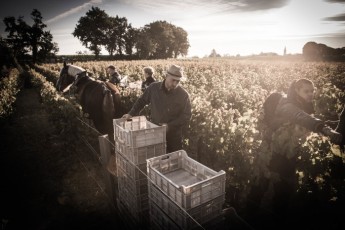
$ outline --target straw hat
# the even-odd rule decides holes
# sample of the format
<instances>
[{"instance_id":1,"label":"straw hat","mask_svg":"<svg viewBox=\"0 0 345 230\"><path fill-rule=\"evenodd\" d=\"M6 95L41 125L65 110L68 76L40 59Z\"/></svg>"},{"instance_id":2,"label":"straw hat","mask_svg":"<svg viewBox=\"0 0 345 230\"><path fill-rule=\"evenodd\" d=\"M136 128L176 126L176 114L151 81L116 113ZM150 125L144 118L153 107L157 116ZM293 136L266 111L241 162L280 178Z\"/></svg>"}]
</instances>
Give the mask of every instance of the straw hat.
<instances>
[{"instance_id":1,"label":"straw hat","mask_svg":"<svg viewBox=\"0 0 345 230\"><path fill-rule=\"evenodd\" d=\"M183 71L182 67L173 64L173 65L170 66L166 73L167 77L168 75L177 80L178 80L182 81L186 79L183 73Z\"/></svg>"}]
</instances>

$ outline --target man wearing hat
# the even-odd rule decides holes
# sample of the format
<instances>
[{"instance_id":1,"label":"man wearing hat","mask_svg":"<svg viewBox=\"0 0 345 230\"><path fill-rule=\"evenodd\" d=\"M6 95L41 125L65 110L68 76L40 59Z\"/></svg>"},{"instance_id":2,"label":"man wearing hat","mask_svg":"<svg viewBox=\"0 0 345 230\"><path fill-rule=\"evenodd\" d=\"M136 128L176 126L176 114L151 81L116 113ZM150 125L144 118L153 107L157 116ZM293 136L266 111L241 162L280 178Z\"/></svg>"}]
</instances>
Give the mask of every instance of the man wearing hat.
<instances>
[{"instance_id":1,"label":"man wearing hat","mask_svg":"<svg viewBox=\"0 0 345 230\"><path fill-rule=\"evenodd\" d=\"M151 105L151 122L152 122L158 125L162 125L166 126L167 130L166 136L167 140L167 153L183 149L182 148L182 128L187 125L191 117L191 106L189 96L185 89L180 86L179 82L184 79L182 68L177 65L171 65L166 73L166 78L161 82L155 82L151 84L134 104L130 112L122 117L128 119L133 116L137 116L144 107L146 105Z\"/></svg>"}]
</instances>

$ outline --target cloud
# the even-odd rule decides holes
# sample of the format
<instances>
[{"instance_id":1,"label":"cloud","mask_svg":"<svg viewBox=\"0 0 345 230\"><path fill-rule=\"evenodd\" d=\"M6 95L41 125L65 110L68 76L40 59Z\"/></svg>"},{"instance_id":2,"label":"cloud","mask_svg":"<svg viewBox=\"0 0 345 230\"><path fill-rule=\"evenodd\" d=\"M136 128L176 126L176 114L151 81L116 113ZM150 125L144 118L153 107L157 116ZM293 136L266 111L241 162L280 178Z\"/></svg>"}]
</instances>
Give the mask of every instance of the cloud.
<instances>
[{"instance_id":1,"label":"cloud","mask_svg":"<svg viewBox=\"0 0 345 230\"><path fill-rule=\"evenodd\" d=\"M345 23L345 13L341 14L339 14L335 16L323 18L325 19L322 20L327 21L341 21L339 22L344 21Z\"/></svg>"},{"instance_id":2,"label":"cloud","mask_svg":"<svg viewBox=\"0 0 345 230\"><path fill-rule=\"evenodd\" d=\"M325 0L326 2L335 3L345 3L345 0Z\"/></svg>"},{"instance_id":3,"label":"cloud","mask_svg":"<svg viewBox=\"0 0 345 230\"><path fill-rule=\"evenodd\" d=\"M240 0L236 1L232 0L223 0L224 3L229 3L231 6L240 11L253 11L266 10L284 7L285 6L289 3L290 0Z\"/></svg>"},{"instance_id":4,"label":"cloud","mask_svg":"<svg viewBox=\"0 0 345 230\"><path fill-rule=\"evenodd\" d=\"M102 0L91 0L88 2L84 3L81 5L70 9L61 14L58 15L44 22L48 24L53 23L69 16L77 13L94 5L101 4L102 2Z\"/></svg>"},{"instance_id":5,"label":"cloud","mask_svg":"<svg viewBox=\"0 0 345 230\"><path fill-rule=\"evenodd\" d=\"M148 0L121 0L123 3L133 5L133 6L148 10L160 10L164 11L169 10L172 12L175 11L181 13L185 11L186 14L191 11L200 9L204 9L206 11L210 11L214 13L218 11L219 12L234 11L252 11L267 10L271 9L284 7L288 4L290 0L179 0L175 1L165 0L154 0L156 1Z\"/></svg>"}]
</instances>

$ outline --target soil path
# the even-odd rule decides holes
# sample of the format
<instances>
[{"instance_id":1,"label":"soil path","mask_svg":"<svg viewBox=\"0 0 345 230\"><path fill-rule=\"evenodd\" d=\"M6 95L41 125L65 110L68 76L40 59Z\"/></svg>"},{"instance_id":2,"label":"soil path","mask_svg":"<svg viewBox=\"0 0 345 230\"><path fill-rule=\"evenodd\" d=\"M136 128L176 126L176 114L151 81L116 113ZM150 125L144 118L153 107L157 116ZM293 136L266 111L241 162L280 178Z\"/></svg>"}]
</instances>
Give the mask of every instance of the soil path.
<instances>
[{"instance_id":1,"label":"soil path","mask_svg":"<svg viewBox=\"0 0 345 230\"><path fill-rule=\"evenodd\" d=\"M1 230L6 229L120 229L121 221L110 204L108 198L102 190L104 186L100 163L92 152L77 152L72 154L66 150L59 136L54 129L40 101L40 96L36 88L25 88L18 94L15 106L15 112L7 121L0 124L1 130L0 156L1 180L0 190L1 194L0 203Z\"/></svg>"}]
</instances>

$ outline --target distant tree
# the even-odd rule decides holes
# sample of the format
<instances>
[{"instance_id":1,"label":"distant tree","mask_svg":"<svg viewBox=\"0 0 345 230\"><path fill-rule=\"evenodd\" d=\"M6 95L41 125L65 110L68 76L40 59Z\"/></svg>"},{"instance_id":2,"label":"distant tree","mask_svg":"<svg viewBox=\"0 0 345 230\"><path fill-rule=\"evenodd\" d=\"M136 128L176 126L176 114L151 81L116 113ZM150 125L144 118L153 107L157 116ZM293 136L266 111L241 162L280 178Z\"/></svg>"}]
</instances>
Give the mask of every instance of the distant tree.
<instances>
[{"instance_id":1,"label":"distant tree","mask_svg":"<svg viewBox=\"0 0 345 230\"><path fill-rule=\"evenodd\" d=\"M4 32L8 32L8 35L6 41L9 46L13 51L15 56L21 57L30 52L31 51L32 55L32 59L34 63L39 59L42 60L48 56L55 55L58 50L57 44L52 42L53 37L49 31L43 31L46 26L42 21L43 18L38 10L34 9L31 14L32 18L34 22L32 26L29 26L23 19L23 17L19 17L17 20L13 17L5 17L3 21L4 21L6 27Z\"/></svg>"},{"instance_id":2,"label":"distant tree","mask_svg":"<svg viewBox=\"0 0 345 230\"><path fill-rule=\"evenodd\" d=\"M344 60L345 50L345 49L341 48L334 49L324 44L312 42L307 42L303 47L303 56L308 60Z\"/></svg>"},{"instance_id":3,"label":"distant tree","mask_svg":"<svg viewBox=\"0 0 345 230\"><path fill-rule=\"evenodd\" d=\"M86 14L86 16L81 17L78 22L72 34L80 40L84 46L90 50L95 54L96 58L99 56L101 50L101 46L106 44L108 27L109 23L108 24L109 16L104 11L97 7L92 7Z\"/></svg>"},{"instance_id":4,"label":"distant tree","mask_svg":"<svg viewBox=\"0 0 345 230\"><path fill-rule=\"evenodd\" d=\"M319 59L320 57L320 52L318 48L318 46L316 42L308 42L302 47L303 55L306 59L311 60Z\"/></svg>"},{"instance_id":5,"label":"distant tree","mask_svg":"<svg viewBox=\"0 0 345 230\"><path fill-rule=\"evenodd\" d=\"M8 67L13 65L14 64L13 60L13 56L10 49L7 44L5 40L0 36L0 68L2 68L4 66Z\"/></svg>"},{"instance_id":6,"label":"distant tree","mask_svg":"<svg viewBox=\"0 0 345 230\"><path fill-rule=\"evenodd\" d=\"M56 54L59 50L57 43L53 42L53 37L50 32L46 31L45 31L42 36L39 43L41 48L38 51L37 55L39 60L46 60L46 59L55 57Z\"/></svg>"},{"instance_id":7,"label":"distant tree","mask_svg":"<svg viewBox=\"0 0 345 230\"><path fill-rule=\"evenodd\" d=\"M221 56L219 53L218 55L215 49L212 49L211 54L208 56L213 58L216 57L221 57Z\"/></svg>"},{"instance_id":8,"label":"distant tree","mask_svg":"<svg viewBox=\"0 0 345 230\"><path fill-rule=\"evenodd\" d=\"M144 27L139 30L136 46L138 56L145 59L150 58L159 59L163 59L175 57L175 58L179 55L187 55L189 46L189 43L187 37L187 32L182 29L171 24L165 21L157 21L144 26Z\"/></svg>"},{"instance_id":9,"label":"distant tree","mask_svg":"<svg viewBox=\"0 0 345 230\"><path fill-rule=\"evenodd\" d=\"M155 52L155 48L154 41L152 40L150 31L148 27L145 27L140 29L137 36L136 49L137 52L136 53L140 60L141 59L148 59L153 58L154 55L152 54Z\"/></svg>"},{"instance_id":10,"label":"distant tree","mask_svg":"<svg viewBox=\"0 0 345 230\"><path fill-rule=\"evenodd\" d=\"M186 31L180 27L173 27L174 41L173 52L174 58L176 58L180 55L182 55L184 56L188 54L188 50L190 46L188 39L187 40L188 35Z\"/></svg>"},{"instance_id":11,"label":"distant tree","mask_svg":"<svg viewBox=\"0 0 345 230\"><path fill-rule=\"evenodd\" d=\"M117 17L109 17L107 21L107 27L105 35L106 39L105 40L105 47L108 52L112 57L114 53L117 52L121 55L125 49L126 38L126 34L129 27L127 20L125 17L121 17L115 16Z\"/></svg>"},{"instance_id":12,"label":"distant tree","mask_svg":"<svg viewBox=\"0 0 345 230\"><path fill-rule=\"evenodd\" d=\"M3 21L5 25L5 32L8 32L7 38L5 40L8 46L12 49L15 56L20 58L24 56L29 51L27 47L28 45L29 37L28 33L29 27L23 19L23 17L19 17L16 21L15 17L5 17Z\"/></svg>"},{"instance_id":13,"label":"distant tree","mask_svg":"<svg viewBox=\"0 0 345 230\"><path fill-rule=\"evenodd\" d=\"M129 24L127 28L127 30L124 38L125 40L125 48L126 54L130 55L130 57L133 53L133 49L136 45L138 39L138 35L139 31L131 26L131 24Z\"/></svg>"}]
</instances>

